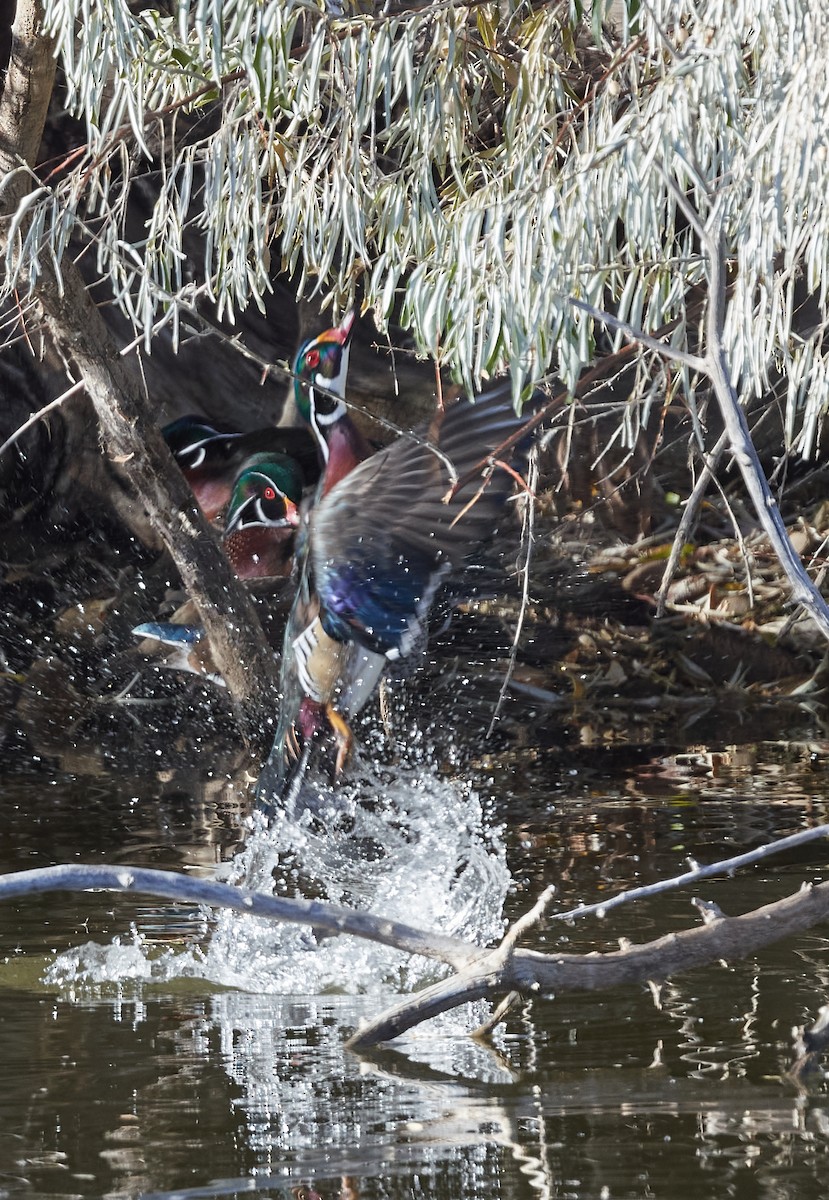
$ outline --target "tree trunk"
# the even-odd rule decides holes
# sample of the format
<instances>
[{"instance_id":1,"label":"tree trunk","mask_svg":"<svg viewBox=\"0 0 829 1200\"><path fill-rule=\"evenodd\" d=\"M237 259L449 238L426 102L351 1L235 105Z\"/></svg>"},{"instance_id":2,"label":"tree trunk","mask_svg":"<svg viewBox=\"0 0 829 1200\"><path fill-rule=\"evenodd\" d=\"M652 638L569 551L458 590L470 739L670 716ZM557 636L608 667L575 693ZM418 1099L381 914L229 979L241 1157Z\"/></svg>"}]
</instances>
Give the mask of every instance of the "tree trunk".
<instances>
[{"instance_id":1,"label":"tree trunk","mask_svg":"<svg viewBox=\"0 0 829 1200\"><path fill-rule=\"evenodd\" d=\"M74 263L65 259L58 277L45 256L35 295L43 313L45 326L65 359L75 364L97 414L106 452L116 461L147 510L149 520L167 545L188 591L197 604L218 670L224 677L244 739L254 753L266 753L273 735L264 718L275 710L277 691L276 667L250 599L230 567L156 427L136 372L120 355ZM56 69L51 41L42 34L43 10L38 0L20 0L12 32L12 49L0 110L0 248L9 254L8 229L11 217L29 191Z\"/></svg>"}]
</instances>

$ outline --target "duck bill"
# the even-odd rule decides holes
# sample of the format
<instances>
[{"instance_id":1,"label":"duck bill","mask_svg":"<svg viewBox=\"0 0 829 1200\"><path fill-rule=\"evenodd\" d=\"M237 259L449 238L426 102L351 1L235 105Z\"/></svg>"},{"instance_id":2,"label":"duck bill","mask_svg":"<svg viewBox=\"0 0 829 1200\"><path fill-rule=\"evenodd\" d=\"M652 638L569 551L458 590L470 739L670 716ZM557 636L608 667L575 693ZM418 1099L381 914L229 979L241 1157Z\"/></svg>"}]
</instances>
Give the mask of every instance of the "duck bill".
<instances>
[{"instance_id":1,"label":"duck bill","mask_svg":"<svg viewBox=\"0 0 829 1200\"><path fill-rule=\"evenodd\" d=\"M331 337L337 342L344 347L348 345L356 320L357 313L356 309L351 309L346 315L339 325L331 330Z\"/></svg>"}]
</instances>

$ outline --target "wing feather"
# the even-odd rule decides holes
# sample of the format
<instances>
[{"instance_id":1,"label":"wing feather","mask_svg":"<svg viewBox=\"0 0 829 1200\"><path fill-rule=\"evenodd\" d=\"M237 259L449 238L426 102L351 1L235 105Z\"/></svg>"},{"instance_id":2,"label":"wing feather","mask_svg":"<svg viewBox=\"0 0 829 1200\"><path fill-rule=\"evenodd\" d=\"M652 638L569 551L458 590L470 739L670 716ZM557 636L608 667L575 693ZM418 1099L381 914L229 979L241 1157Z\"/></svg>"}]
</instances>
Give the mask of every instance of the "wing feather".
<instances>
[{"instance_id":1,"label":"wing feather","mask_svg":"<svg viewBox=\"0 0 829 1200\"><path fill-rule=\"evenodd\" d=\"M352 637L374 651L400 652L431 597L433 575L460 568L493 533L516 484L509 473L496 467L485 487L483 473L464 485L449 502L445 498L454 480L446 461L451 461L455 479L461 479L525 423L535 404L518 417L511 406L511 386L508 382L477 398L474 404L464 399L437 416L430 426L401 438L356 467L324 499L311 514L311 544L315 583L321 597L326 629L333 637ZM512 467L520 472L525 468L528 446L519 446L512 454Z\"/></svg>"}]
</instances>

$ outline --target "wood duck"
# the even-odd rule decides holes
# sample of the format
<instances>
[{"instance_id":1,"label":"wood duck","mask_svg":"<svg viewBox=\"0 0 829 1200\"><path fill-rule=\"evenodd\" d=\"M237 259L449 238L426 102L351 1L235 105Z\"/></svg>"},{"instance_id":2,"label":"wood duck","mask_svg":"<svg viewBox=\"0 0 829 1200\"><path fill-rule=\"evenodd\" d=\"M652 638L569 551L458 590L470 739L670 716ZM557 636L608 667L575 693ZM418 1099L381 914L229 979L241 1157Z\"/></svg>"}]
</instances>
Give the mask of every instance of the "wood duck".
<instances>
[{"instance_id":1,"label":"wood duck","mask_svg":"<svg viewBox=\"0 0 829 1200\"><path fill-rule=\"evenodd\" d=\"M299 506L302 498L303 476L298 464L284 454L264 453L250 457L235 481L222 540L224 549L237 574L244 580L283 579L291 573L295 537L299 521ZM223 682L212 661L209 646L192 601L187 601L167 622L144 622L133 629L133 635L149 642L141 650L151 654L153 642L164 647L163 663L165 667L191 672L223 686Z\"/></svg>"},{"instance_id":2,"label":"wood duck","mask_svg":"<svg viewBox=\"0 0 829 1200\"><path fill-rule=\"evenodd\" d=\"M229 505L222 541L226 555L240 579L248 579L289 575L292 569L295 536L300 522L299 509L302 497L304 480L299 465L286 455L263 453L250 458L236 480Z\"/></svg>"},{"instance_id":3,"label":"wood duck","mask_svg":"<svg viewBox=\"0 0 829 1200\"><path fill-rule=\"evenodd\" d=\"M512 384L506 381L489 392L437 412L429 425L341 471L336 457L342 444L350 454L350 442L334 436L340 416L320 426L328 454L318 502L307 516L301 535L299 587L286 631L282 663L282 707L276 740L266 776L275 775L283 789L293 760L301 767L311 742L333 732L336 743L335 779L340 773L353 745L350 723L371 696L387 665L424 646L426 617L438 590L450 575L457 575L492 538L515 486L515 473L524 470L532 438L527 437L503 457L512 461L509 470L499 461L488 471L481 466L505 440L518 432L536 406L536 400L518 417L512 405ZM329 470L339 481L329 487Z\"/></svg>"},{"instance_id":4,"label":"wood duck","mask_svg":"<svg viewBox=\"0 0 829 1200\"><path fill-rule=\"evenodd\" d=\"M228 505L222 545L239 577L249 580L290 574L302 489L318 481L321 494L328 479L341 478L349 466L369 456L373 450L350 420L343 399L352 330L356 313L350 312L339 325L303 342L293 361L294 392L297 409L308 428L280 428L244 435L219 431L197 416L184 416L161 431L208 519L213 519ZM166 648L163 665L205 676L215 682L219 679L209 655L209 644L189 602L167 622L146 622L134 628L132 634L145 640L144 651L149 652L152 641ZM274 437L283 453L246 454L243 470L228 483L231 464L238 464L239 451L265 436ZM333 474L328 478L329 438L334 450Z\"/></svg>"},{"instance_id":5,"label":"wood duck","mask_svg":"<svg viewBox=\"0 0 829 1200\"><path fill-rule=\"evenodd\" d=\"M300 465L304 486L311 486L319 479L320 470L316 440L305 427L268 427L247 433L217 430L200 417L188 414L165 426L162 433L177 463L192 489L201 508L209 520L215 520L230 502L235 482L242 467L253 453L275 453L287 455Z\"/></svg>"}]
</instances>

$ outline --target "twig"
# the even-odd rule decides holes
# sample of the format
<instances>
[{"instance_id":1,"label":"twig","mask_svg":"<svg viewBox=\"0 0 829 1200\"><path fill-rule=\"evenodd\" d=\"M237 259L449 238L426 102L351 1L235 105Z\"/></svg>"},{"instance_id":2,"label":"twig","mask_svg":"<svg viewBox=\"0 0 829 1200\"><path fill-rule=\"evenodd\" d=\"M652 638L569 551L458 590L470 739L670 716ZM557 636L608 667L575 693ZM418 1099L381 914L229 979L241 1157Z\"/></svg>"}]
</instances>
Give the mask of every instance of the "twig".
<instances>
[{"instance_id":1,"label":"twig","mask_svg":"<svg viewBox=\"0 0 829 1200\"><path fill-rule=\"evenodd\" d=\"M693 884L718 875L733 874L739 869L756 863L770 856L824 837L829 837L829 824L823 824L797 833L726 860L704 866L697 866L679 876L623 892L595 904L581 905L569 911L551 914L548 919L570 921L584 916L593 915L603 916L612 909L633 901L644 899Z\"/></svg>"},{"instance_id":2,"label":"twig","mask_svg":"<svg viewBox=\"0 0 829 1200\"><path fill-rule=\"evenodd\" d=\"M470 1036L477 1040L486 1040L494 1030L524 999L521 993L517 991L512 991L506 995L500 1003L496 1006L489 1019L470 1032Z\"/></svg>"},{"instance_id":3,"label":"twig","mask_svg":"<svg viewBox=\"0 0 829 1200\"><path fill-rule=\"evenodd\" d=\"M186 95L160 108L146 111L143 115L142 123L145 127L168 116L231 83L243 81L247 76L244 70L235 70L222 76L217 80L209 80ZM136 133L135 127L131 122L118 127L109 134L103 147L84 169L87 173L102 164L119 143ZM45 177L44 182L48 183L55 175L67 170L73 162L81 158L91 150L87 143L78 147L62 159Z\"/></svg>"},{"instance_id":4,"label":"twig","mask_svg":"<svg viewBox=\"0 0 829 1200\"><path fill-rule=\"evenodd\" d=\"M508 658L507 665L491 720L484 738L489 738L492 734L499 717L514 674L518 650L530 601L530 572L534 543L535 509L535 497L538 480L538 469L537 452L533 451L530 456L527 482L528 494L526 498L522 538L525 547L524 560L521 567L522 585L520 607Z\"/></svg>"},{"instance_id":5,"label":"twig","mask_svg":"<svg viewBox=\"0 0 829 1200\"><path fill-rule=\"evenodd\" d=\"M0 447L0 457L29 429L50 412L85 388L84 380L79 380L60 395L35 412L12 433ZM130 353L145 340L143 333L130 343L120 348L119 352L122 358ZM169 310L153 328L153 335L171 318Z\"/></svg>"},{"instance_id":6,"label":"twig","mask_svg":"<svg viewBox=\"0 0 829 1200\"><path fill-rule=\"evenodd\" d=\"M573 297L567 297L570 304L605 325L620 331L629 338L657 352L663 357L676 362L700 373L706 373L706 362L698 356L671 346L649 335L614 316L586 302Z\"/></svg>"},{"instance_id":7,"label":"twig","mask_svg":"<svg viewBox=\"0 0 829 1200\"><path fill-rule=\"evenodd\" d=\"M542 920L557 890L555 885L548 885L542 892L531 909L517 920L506 933L499 946L499 950L504 953L509 953L517 944L519 940Z\"/></svg>"},{"instance_id":8,"label":"twig","mask_svg":"<svg viewBox=\"0 0 829 1200\"><path fill-rule=\"evenodd\" d=\"M454 485L453 495L477 477L493 458L501 457L563 407L567 401L569 393L562 388L551 396L522 426L471 467ZM595 367L583 373L572 395L573 399L581 398L593 383L604 378L609 371L618 367L619 363L634 356L636 345L632 343L600 361ZM672 326L668 325L665 331L669 332Z\"/></svg>"},{"instance_id":9,"label":"twig","mask_svg":"<svg viewBox=\"0 0 829 1200\"><path fill-rule=\"evenodd\" d=\"M718 491L726 512L731 522L734 538L739 549L745 573L749 607L753 610L755 600L750 557L743 534L732 505L720 480L714 475L714 484Z\"/></svg>"},{"instance_id":10,"label":"twig","mask_svg":"<svg viewBox=\"0 0 829 1200\"><path fill-rule=\"evenodd\" d=\"M683 548L688 541L695 525L700 505L722 455L728 445L728 434L724 432L718 440L710 454L706 458L702 469L686 504L674 537L670 552L659 588L655 595L657 603L656 618L665 616L668 591L675 574Z\"/></svg>"},{"instance_id":11,"label":"twig","mask_svg":"<svg viewBox=\"0 0 829 1200\"><path fill-rule=\"evenodd\" d=\"M29 429L50 412L58 407L65 401L84 389L85 385L83 381L78 381L59 396L35 412L12 433L0 447L0 457Z\"/></svg>"}]
</instances>

